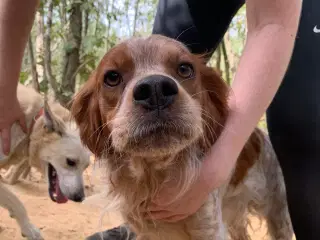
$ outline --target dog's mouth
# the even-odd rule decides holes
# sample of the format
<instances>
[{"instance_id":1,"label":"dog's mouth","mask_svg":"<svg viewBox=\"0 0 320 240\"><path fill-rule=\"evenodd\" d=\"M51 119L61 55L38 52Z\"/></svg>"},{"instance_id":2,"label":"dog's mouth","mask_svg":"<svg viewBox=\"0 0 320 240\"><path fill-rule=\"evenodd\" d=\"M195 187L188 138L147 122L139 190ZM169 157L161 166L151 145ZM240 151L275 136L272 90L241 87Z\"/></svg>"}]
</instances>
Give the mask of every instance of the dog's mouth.
<instances>
[{"instance_id":1,"label":"dog's mouth","mask_svg":"<svg viewBox=\"0 0 320 240\"><path fill-rule=\"evenodd\" d=\"M57 172L53 166L49 163L48 166L48 171L49 189L49 193L51 200L55 202L60 204L65 203L69 200L68 199L62 192L59 185L59 180Z\"/></svg>"},{"instance_id":2,"label":"dog's mouth","mask_svg":"<svg viewBox=\"0 0 320 240\"><path fill-rule=\"evenodd\" d=\"M154 121L142 121L131 129L129 130L128 141L125 147L125 151L129 152L134 155L141 156L157 156L164 155L173 154L180 151L187 146L193 142L200 131L189 124L185 121L179 120L165 121L158 120Z\"/></svg>"}]
</instances>

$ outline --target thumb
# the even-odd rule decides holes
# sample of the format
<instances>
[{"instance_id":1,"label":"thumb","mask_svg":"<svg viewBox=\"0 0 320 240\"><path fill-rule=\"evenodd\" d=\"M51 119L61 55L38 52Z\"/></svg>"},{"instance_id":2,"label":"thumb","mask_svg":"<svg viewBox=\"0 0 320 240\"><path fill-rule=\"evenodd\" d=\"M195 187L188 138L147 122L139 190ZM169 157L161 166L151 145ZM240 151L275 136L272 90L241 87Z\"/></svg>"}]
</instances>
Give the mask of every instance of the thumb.
<instances>
[{"instance_id":1,"label":"thumb","mask_svg":"<svg viewBox=\"0 0 320 240\"><path fill-rule=\"evenodd\" d=\"M1 137L2 143L3 152L7 157L10 153L11 138L10 133L11 127L9 128L2 129L1 133Z\"/></svg>"},{"instance_id":2,"label":"thumb","mask_svg":"<svg viewBox=\"0 0 320 240\"><path fill-rule=\"evenodd\" d=\"M25 115L21 116L19 120L19 124L24 132L27 133L28 133L28 128L27 128L25 116L23 116Z\"/></svg>"}]
</instances>

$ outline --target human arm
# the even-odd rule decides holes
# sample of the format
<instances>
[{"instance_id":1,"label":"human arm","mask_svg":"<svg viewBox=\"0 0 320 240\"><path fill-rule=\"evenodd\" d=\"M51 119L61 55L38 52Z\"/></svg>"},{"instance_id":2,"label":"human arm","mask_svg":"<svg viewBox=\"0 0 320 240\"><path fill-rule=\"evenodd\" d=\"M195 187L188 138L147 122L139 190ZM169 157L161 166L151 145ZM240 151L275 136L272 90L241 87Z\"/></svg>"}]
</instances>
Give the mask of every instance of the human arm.
<instances>
[{"instance_id":1,"label":"human arm","mask_svg":"<svg viewBox=\"0 0 320 240\"><path fill-rule=\"evenodd\" d=\"M229 102L230 112L224 130L219 138L204 161L203 176L210 189L217 187L227 180L244 145L261 117L268 107L281 83L289 63L292 53L299 23L302 1L298 0L293 1L289 0L273 0L265 1L247 0L247 16L248 28L247 41L235 76L230 95Z\"/></svg>"},{"instance_id":2,"label":"human arm","mask_svg":"<svg viewBox=\"0 0 320 240\"><path fill-rule=\"evenodd\" d=\"M222 133L205 158L201 169L201 173L199 178L185 195L179 200L169 205L165 205L170 199L171 192L176 190L169 187L161 192L155 201L150 214L152 219L161 219L167 221L178 221L197 211L201 205L205 202L209 193L227 181L235 165L237 159L245 143L272 100L283 78L289 63L292 53L299 22L302 2L301 0L247 0L247 11L248 31L247 40L240 63L237 70L230 95L229 102L230 112Z\"/></svg>"},{"instance_id":3,"label":"human arm","mask_svg":"<svg viewBox=\"0 0 320 240\"><path fill-rule=\"evenodd\" d=\"M12 124L16 121L19 121L25 131L25 124L24 117L19 105L16 92L22 60L28 37L33 23L35 12L39 2L39 0L1 0L0 3L0 124L1 138L2 140L4 153L8 154L10 150L10 132Z\"/></svg>"}]
</instances>

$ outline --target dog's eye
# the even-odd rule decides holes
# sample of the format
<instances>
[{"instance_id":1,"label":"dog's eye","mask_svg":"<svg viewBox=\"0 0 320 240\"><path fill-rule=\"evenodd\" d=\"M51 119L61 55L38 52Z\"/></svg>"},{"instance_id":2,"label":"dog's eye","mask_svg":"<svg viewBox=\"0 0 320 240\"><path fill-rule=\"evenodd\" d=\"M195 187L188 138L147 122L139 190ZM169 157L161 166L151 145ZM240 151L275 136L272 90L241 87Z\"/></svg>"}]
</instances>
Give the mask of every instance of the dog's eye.
<instances>
[{"instance_id":1,"label":"dog's eye","mask_svg":"<svg viewBox=\"0 0 320 240\"><path fill-rule=\"evenodd\" d=\"M66 160L68 166L73 167L76 165L76 161L68 158Z\"/></svg>"},{"instance_id":2,"label":"dog's eye","mask_svg":"<svg viewBox=\"0 0 320 240\"><path fill-rule=\"evenodd\" d=\"M117 72L113 70L109 71L107 71L104 76L104 82L107 86L114 87L120 84L122 80L122 79L121 75Z\"/></svg>"},{"instance_id":3,"label":"dog's eye","mask_svg":"<svg viewBox=\"0 0 320 240\"><path fill-rule=\"evenodd\" d=\"M180 76L184 78L189 78L193 77L194 73L194 71L193 66L189 63L183 63L179 65L177 71Z\"/></svg>"}]
</instances>

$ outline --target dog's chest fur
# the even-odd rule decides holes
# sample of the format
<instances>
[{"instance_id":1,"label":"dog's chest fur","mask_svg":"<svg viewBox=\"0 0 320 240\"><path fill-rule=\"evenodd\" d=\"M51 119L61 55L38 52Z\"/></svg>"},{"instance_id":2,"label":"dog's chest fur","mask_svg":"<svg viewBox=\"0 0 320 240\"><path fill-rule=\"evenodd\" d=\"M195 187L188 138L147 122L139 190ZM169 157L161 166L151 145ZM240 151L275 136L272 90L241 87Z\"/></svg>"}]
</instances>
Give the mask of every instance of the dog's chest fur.
<instances>
[{"instance_id":1,"label":"dog's chest fur","mask_svg":"<svg viewBox=\"0 0 320 240\"><path fill-rule=\"evenodd\" d=\"M199 235L200 239L207 239L218 234L223 235L225 231L219 230L223 220L229 223L237 214L237 208L247 208L246 203L252 199L262 201L264 197L268 197L268 190L263 197L259 191L266 188L266 175L269 171L263 171L264 167L270 164L274 166L269 172L277 171L278 164L274 163L275 158L272 150L265 139L264 133L257 129L251 136L243 150L239 158L234 172L228 184L216 190L210 195L208 200L197 213L183 221L174 224L145 222L141 223L137 216L139 210L137 205L142 205L150 196L150 190L154 192L160 187L158 181L162 182L166 175L170 175L167 169L175 169L177 175L184 174L181 182L191 181L198 175L195 172L199 167L204 153L195 147L184 153L176 159L175 164L166 166L161 162L146 162L141 159L127 158L124 165L117 169L113 165L109 166L111 172L117 170L120 175L112 174L109 176L119 176L115 181L114 191L121 203L120 209L122 210L123 216L129 223L141 239L163 240L172 239L176 240L183 239L190 239L190 230L192 236ZM150 165L156 171L150 172ZM220 215L221 222L215 218ZM244 200L244 206L238 203ZM166 168L166 173L159 171ZM189 161L184 160L188 157ZM190 174L194 171L195 175Z\"/></svg>"}]
</instances>

